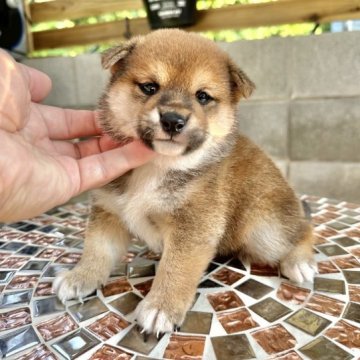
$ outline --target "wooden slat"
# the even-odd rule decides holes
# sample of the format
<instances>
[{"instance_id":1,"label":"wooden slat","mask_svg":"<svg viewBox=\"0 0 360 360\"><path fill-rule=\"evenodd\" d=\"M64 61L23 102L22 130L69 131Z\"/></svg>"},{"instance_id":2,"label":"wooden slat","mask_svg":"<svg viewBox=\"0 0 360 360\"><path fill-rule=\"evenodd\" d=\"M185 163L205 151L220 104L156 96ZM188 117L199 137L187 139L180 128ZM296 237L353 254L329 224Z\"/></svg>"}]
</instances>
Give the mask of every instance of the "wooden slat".
<instances>
[{"instance_id":1,"label":"wooden slat","mask_svg":"<svg viewBox=\"0 0 360 360\"><path fill-rule=\"evenodd\" d=\"M235 29L305 22L325 22L329 21L340 14L348 14L350 20L353 13L356 18L360 9L360 0L281 0L283 1L254 4L242 5L235 5L217 9L200 11L198 22L193 26L187 29L194 31L213 31L225 29ZM80 44L97 43L112 39L122 40L124 38L125 26L125 21L114 22L82 26L66 29L38 32L34 33L34 45L35 49L39 49L70 46ZM143 34L149 31L147 24L147 20L138 18L130 21L130 28L133 35Z\"/></svg>"},{"instance_id":2,"label":"wooden slat","mask_svg":"<svg viewBox=\"0 0 360 360\"><path fill-rule=\"evenodd\" d=\"M70 19L76 19L84 17L88 17L116 11L129 10L137 10L143 8L143 4L141 0L53 0L37 3L31 3L30 6L31 18L34 23L39 22L59 20Z\"/></svg>"}]
</instances>

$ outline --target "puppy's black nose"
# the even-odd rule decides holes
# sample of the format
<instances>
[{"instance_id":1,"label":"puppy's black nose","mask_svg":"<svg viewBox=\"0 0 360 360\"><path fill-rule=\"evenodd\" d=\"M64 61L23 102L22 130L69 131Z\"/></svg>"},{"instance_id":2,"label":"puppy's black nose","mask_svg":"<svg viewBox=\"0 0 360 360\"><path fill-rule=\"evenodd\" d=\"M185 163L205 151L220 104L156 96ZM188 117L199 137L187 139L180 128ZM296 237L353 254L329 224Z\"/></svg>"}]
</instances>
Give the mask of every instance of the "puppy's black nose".
<instances>
[{"instance_id":1,"label":"puppy's black nose","mask_svg":"<svg viewBox=\"0 0 360 360\"><path fill-rule=\"evenodd\" d=\"M160 122L163 130L167 133L171 135L175 135L180 133L186 125L187 119L181 115L175 112L167 112L163 114L162 114L160 118Z\"/></svg>"}]
</instances>

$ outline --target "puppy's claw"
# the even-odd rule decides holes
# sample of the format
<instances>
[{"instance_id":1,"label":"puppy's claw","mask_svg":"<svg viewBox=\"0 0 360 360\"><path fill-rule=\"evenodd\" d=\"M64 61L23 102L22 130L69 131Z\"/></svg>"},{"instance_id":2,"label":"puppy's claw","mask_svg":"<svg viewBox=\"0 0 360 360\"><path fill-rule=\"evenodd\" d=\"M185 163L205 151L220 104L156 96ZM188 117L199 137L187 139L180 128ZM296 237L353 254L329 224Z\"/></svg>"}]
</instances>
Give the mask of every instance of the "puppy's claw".
<instances>
[{"instance_id":1,"label":"puppy's claw","mask_svg":"<svg viewBox=\"0 0 360 360\"><path fill-rule=\"evenodd\" d=\"M149 334L147 332L143 332L143 341L146 343L148 340Z\"/></svg>"},{"instance_id":2,"label":"puppy's claw","mask_svg":"<svg viewBox=\"0 0 360 360\"><path fill-rule=\"evenodd\" d=\"M180 331L180 326L179 326L175 324L173 330L173 332L176 332Z\"/></svg>"}]
</instances>

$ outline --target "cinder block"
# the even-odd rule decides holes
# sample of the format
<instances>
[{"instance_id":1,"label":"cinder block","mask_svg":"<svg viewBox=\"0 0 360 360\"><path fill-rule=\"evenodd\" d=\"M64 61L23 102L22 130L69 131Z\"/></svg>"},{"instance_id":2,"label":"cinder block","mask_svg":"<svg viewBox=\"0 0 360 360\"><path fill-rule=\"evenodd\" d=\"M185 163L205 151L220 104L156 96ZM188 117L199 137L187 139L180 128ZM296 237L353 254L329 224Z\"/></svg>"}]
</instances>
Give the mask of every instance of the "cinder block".
<instances>
[{"instance_id":1,"label":"cinder block","mask_svg":"<svg viewBox=\"0 0 360 360\"><path fill-rule=\"evenodd\" d=\"M76 78L78 91L79 107L94 108L97 106L99 98L104 89L109 77L109 71L104 70L101 65L101 54L85 54L87 55L82 55L75 58L75 64Z\"/></svg>"},{"instance_id":2,"label":"cinder block","mask_svg":"<svg viewBox=\"0 0 360 360\"><path fill-rule=\"evenodd\" d=\"M325 34L318 36L311 36L297 37L292 40L292 67L291 74L293 82L293 98L300 98L318 96L349 96L360 95L360 33L355 31L332 34Z\"/></svg>"},{"instance_id":3,"label":"cinder block","mask_svg":"<svg viewBox=\"0 0 360 360\"><path fill-rule=\"evenodd\" d=\"M353 202L360 202L360 163L322 162L291 162L289 176L290 182L298 193L321 196Z\"/></svg>"},{"instance_id":4,"label":"cinder block","mask_svg":"<svg viewBox=\"0 0 360 360\"><path fill-rule=\"evenodd\" d=\"M254 99L281 99L290 97L291 85L291 79L288 75L288 70L290 65L291 39L279 38L273 38L264 40L241 41L229 43L222 43L218 44L227 52L251 79L255 84L257 88L251 98Z\"/></svg>"},{"instance_id":5,"label":"cinder block","mask_svg":"<svg viewBox=\"0 0 360 360\"><path fill-rule=\"evenodd\" d=\"M241 103L238 109L239 127L240 131L251 139L267 153L277 158L287 158L288 156L287 146L288 142L288 102L284 101L272 102L250 101L248 102Z\"/></svg>"},{"instance_id":6,"label":"cinder block","mask_svg":"<svg viewBox=\"0 0 360 360\"><path fill-rule=\"evenodd\" d=\"M50 94L44 101L45 104L66 107L78 107L79 102L77 85L75 75L75 58L69 57L56 57L52 58L27 59L23 61L24 64L40 70L49 75L52 81L52 89Z\"/></svg>"},{"instance_id":7,"label":"cinder block","mask_svg":"<svg viewBox=\"0 0 360 360\"><path fill-rule=\"evenodd\" d=\"M358 98L327 99L296 101L291 103L290 110L290 157L294 160L346 161L360 161L360 97Z\"/></svg>"}]
</instances>

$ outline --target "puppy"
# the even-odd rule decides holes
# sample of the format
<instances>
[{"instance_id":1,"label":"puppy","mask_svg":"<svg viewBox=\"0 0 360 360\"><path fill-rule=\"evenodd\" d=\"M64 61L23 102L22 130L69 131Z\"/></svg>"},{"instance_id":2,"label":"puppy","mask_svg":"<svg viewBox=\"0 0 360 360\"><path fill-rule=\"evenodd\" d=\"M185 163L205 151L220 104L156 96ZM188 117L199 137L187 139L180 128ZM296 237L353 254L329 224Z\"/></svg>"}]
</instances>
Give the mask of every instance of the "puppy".
<instances>
[{"instance_id":1,"label":"puppy","mask_svg":"<svg viewBox=\"0 0 360 360\"><path fill-rule=\"evenodd\" d=\"M154 160L128 173L93 193L93 204L86 235L84 251L81 261L72 271L60 275L54 282L55 290L62 301L72 298L86 296L107 280L114 265L125 252L132 235L144 240L153 251L163 254L150 292L136 308L137 321L148 334L171 331L183 322L186 312L191 306L200 278L215 254L233 254L246 257L253 261L273 265L280 264L282 273L295 282L311 281L316 270L312 252L313 238L312 229L296 196L273 163L261 150L248 139L238 133L239 124L235 113L238 101L252 94L254 85L244 72L237 67L227 54L210 41L197 35L177 30L159 30L142 37L137 37L122 45L106 51L102 60L104 68L112 70L111 80L100 102L100 120L102 128L116 140L139 139L158 154Z\"/></svg>"}]
</instances>

